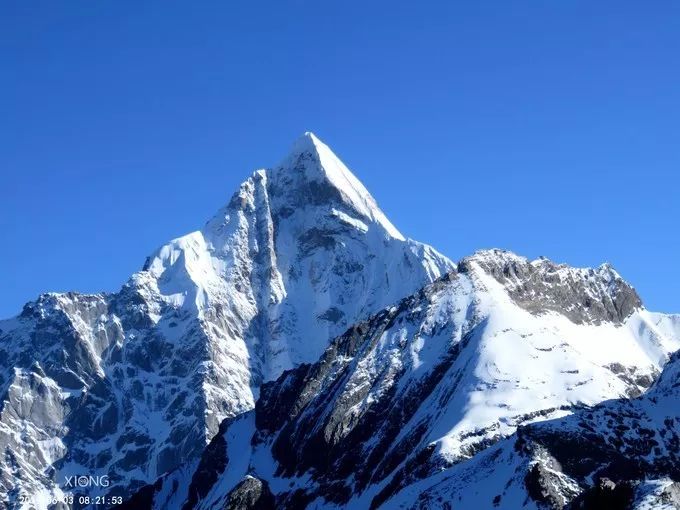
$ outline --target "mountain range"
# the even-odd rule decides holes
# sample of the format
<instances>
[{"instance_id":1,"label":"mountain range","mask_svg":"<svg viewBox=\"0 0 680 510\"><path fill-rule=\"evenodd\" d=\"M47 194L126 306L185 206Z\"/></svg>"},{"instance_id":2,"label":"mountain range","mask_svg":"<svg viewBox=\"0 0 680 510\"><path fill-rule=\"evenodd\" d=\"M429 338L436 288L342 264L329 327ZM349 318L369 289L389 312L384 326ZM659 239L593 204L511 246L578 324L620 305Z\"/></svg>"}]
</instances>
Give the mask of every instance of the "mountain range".
<instances>
[{"instance_id":1,"label":"mountain range","mask_svg":"<svg viewBox=\"0 0 680 510\"><path fill-rule=\"evenodd\" d=\"M88 505L66 496L120 497L126 509L454 508L680 508L680 357L680 316L648 312L637 293L608 263L595 268L574 268L542 258L533 261L503 250L482 250L455 263L428 246L404 237L388 220L364 186L324 143L306 132L276 168L255 171L203 228L158 248L118 292L97 294L49 293L25 305L20 315L0 323L0 500L9 508L80 508ZM107 483L71 488L66 481L85 475Z\"/></svg>"}]
</instances>

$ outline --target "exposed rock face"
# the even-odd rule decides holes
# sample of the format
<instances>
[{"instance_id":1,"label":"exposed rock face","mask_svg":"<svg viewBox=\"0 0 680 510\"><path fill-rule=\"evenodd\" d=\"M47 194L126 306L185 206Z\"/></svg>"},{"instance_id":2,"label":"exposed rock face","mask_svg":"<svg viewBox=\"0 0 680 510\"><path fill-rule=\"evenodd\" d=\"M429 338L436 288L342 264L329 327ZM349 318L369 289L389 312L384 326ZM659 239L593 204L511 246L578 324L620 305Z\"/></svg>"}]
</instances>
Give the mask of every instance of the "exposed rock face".
<instances>
[{"instance_id":1,"label":"exposed rock face","mask_svg":"<svg viewBox=\"0 0 680 510\"><path fill-rule=\"evenodd\" d=\"M494 250L490 252L481 252L460 262L459 271L466 272L473 261L505 286L510 296L519 306L532 313L542 313L553 311L564 315L577 324L600 324L604 322L621 324L636 310L642 307L641 300L634 289L608 264L604 264L597 268L573 268L563 264L556 264L545 257L532 261L501 250Z\"/></svg>"},{"instance_id":2,"label":"exposed rock face","mask_svg":"<svg viewBox=\"0 0 680 510\"><path fill-rule=\"evenodd\" d=\"M269 488L268 484L256 478L248 476L241 482L230 492L225 510L275 510L275 499Z\"/></svg>"},{"instance_id":3,"label":"exposed rock face","mask_svg":"<svg viewBox=\"0 0 680 510\"><path fill-rule=\"evenodd\" d=\"M680 331L672 328L673 321L637 307L621 318L578 321L549 307L529 310L516 299L516 285L499 278L495 269L518 257L503 251L482 252L459 263L460 272L452 271L419 292L353 326L333 341L316 363L302 365L263 385L250 426L240 419L223 432L227 446L250 445L237 456L249 462L228 463L219 473L207 495L193 503L195 508L223 508L231 491L247 475L268 483L278 508L325 508L331 506L369 508L520 508L533 505L562 508L576 501L622 501L637 487L608 469L601 474L616 484L598 486L588 493L587 476L607 459L624 458L648 455L653 444L645 438L645 426L629 424L636 438L621 451L616 443L603 443L588 431L607 418L605 403L590 419L585 410L611 398L626 404L630 395L644 392L680 343ZM562 307L590 312L598 306L581 307L585 289L601 289L603 302L615 303L626 284L611 285L613 270L601 272L562 267L571 282L560 291ZM564 436L570 419L590 423L578 434ZM535 276L529 276L534 288L553 288ZM655 388L672 377L672 369L667 367ZM550 284L555 283L552 270L543 274ZM528 263L559 267L547 261ZM469 484L479 492L464 493ZM673 436L669 435L667 449L672 448Z\"/></svg>"},{"instance_id":4,"label":"exposed rock face","mask_svg":"<svg viewBox=\"0 0 680 510\"><path fill-rule=\"evenodd\" d=\"M226 468L229 463L226 440L224 433L234 419L227 419L222 424L218 433L212 440L201 457L199 464L194 473L188 489L188 498L183 508L189 510L195 506L197 502L205 498L216 482L219 476Z\"/></svg>"},{"instance_id":5,"label":"exposed rock face","mask_svg":"<svg viewBox=\"0 0 680 510\"><path fill-rule=\"evenodd\" d=\"M551 508L564 508L571 499L579 494L572 486L565 484L557 472L559 465L553 458L548 457L547 462L534 464L529 470L525 477L524 482L528 495L536 502Z\"/></svg>"},{"instance_id":6,"label":"exposed rock face","mask_svg":"<svg viewBox=\"0 0 680 510\"><path fill-rule=\"evenodd\" d=\"M109 488L87 488L87 494L129 494L167 472L197 458L223 420L253 409L261 384L302 363L316 361L332 339L354 323L413 292L455 267L430 247L404 238L380 211L373 198L336 156L310 133L296 143L291 154L276 169L255 171L228 203L201 230L172 241L148 258L144 266L115 294L47 294L26 305L20 316L0 323L0 500L17 504L22 497L31 499L26 505L44 508L43 502L58 496L68 475L108 475Z\"/></svg>"}]
</instances>

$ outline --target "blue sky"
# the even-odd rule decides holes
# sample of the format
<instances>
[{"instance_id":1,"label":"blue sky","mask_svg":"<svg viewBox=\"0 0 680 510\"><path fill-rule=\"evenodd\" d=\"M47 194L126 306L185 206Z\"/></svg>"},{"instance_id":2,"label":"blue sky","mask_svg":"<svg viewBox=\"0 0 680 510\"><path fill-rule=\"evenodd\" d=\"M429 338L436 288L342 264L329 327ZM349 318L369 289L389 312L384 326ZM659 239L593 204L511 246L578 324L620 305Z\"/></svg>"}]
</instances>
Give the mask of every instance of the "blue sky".
<instances>
[{"instance_id":1,"label":"blue sky","mask_svg":"<svg viewBox=\"0 0 680 510\"><path fill-rule=\"evenodd\" d=\"M0 237L0 318L12 315L42 291L115 291L159 244L200 227L253 169L276 165L299 134L310 129L332 147L372 192L387 215L408 236L429 243L455 260L480 248L503 247L531 257L542 255L575 265L595 265L608 260L638 289L649 309L680 312L679 220L680 106L680 2L632 2L240 2L24 1L4 2L0 9Z\"/></svg>"}]
</instances>

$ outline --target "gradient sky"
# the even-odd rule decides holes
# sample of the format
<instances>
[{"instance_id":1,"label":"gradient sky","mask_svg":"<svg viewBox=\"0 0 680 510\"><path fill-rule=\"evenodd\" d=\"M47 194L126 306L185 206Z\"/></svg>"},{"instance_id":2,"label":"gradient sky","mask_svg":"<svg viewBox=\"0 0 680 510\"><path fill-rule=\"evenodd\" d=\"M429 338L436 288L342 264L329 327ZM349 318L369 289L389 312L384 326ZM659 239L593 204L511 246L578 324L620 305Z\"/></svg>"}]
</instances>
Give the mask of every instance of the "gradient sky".
<instances>
[{"instance_id":1,"label":"gradient sky","mask_svg":"<svg viewBox=\"0 0 680 510\"><path fill-rule=\"evenodd\" d=\"M201 227L254 169L277 164L300 133L310 129L335 150L374 195L384 211L405 235L431 244L456 261L479 248L503 247L532 258L541 255L574 265L596 265L608 260L637 288L649 309L680 312L680 198L680 1L524 2L304 2L56 1L7 0L0 7L0 318L12 315L42 291L116 291L152 250L170 239Z\"/></svg>"}]
</instances>

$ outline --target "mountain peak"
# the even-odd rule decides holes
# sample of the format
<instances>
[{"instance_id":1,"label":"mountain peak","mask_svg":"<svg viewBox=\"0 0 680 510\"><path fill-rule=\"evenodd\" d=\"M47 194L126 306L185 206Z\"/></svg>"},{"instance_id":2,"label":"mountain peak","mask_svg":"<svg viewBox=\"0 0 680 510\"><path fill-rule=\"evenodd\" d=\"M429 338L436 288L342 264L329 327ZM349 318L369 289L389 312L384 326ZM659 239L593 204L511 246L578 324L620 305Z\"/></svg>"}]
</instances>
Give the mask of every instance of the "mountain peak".
<instances>
[{"instance_id":1,"label":"mountain peak","mask_svg":"<svg viewBox=\"0 0 680 510\"><path fill-rule=\"evenodd\" d=\"M288 155L279 166L272 171L272 177L284 183L283 188L288 190L302 187L307 188L310 182L329 185L339 193L344 203L366 218L383 226L390 236L402 240L406 239L391 223L380 209L375 200L363 184L329 147L311 132L307 131L294 142Z\"/></svg>"},{"instance_id":2,"label":"mountain peak","mask_svg":"<svg viewBox=\"0 0 680 510\"><path fill-rule=\"evenodd\" d=\"M290 154L295 155L307 152L318 152L317 147L322 145L325 146L314 133L310 131L306 131L300 136L296 139L292 146Z\"/></svg>"}]
</instances>

